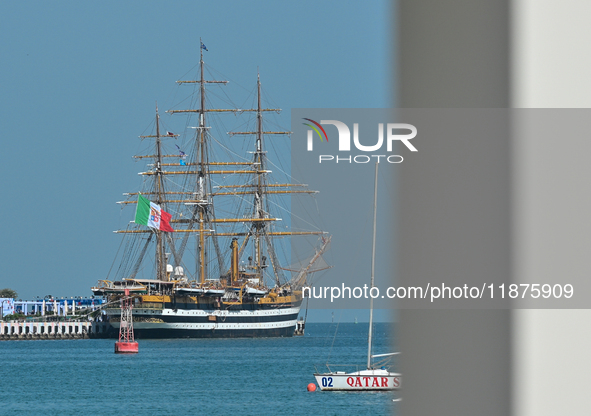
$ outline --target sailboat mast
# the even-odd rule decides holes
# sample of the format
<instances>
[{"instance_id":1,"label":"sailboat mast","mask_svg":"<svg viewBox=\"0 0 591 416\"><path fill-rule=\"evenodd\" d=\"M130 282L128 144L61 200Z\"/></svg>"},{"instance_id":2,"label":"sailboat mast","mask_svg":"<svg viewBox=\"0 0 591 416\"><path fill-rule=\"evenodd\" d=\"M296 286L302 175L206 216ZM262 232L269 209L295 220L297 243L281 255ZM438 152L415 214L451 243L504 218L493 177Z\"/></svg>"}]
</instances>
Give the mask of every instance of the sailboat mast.
<instances>
[{"instance_id":1,"label":"sailboat mast","mask_svg":"<svg viewBox=\"0 0 591 416\"><path fill-rule=\"evenodd\" d=\"M156 203L162 207L164 200L163 194L162 171L162 162L161 139L159 125L159 117L158 108L156 104L156 148L157 152L156 156L155 185L155 191L157 199ZM156 257L156 276L158 280L166 280L166 274L165 269L166 265L163 232L159 230L155 230L157 240Z\"/></svg>"},{"instance_id":2,"label":"sailboat mast","mask_svg":"<svg viewBox=\"0 0 591 416\"><path fill-rule=\"evenodd\" d=\"M378 174L378 164L376 161L375 172L374 199L374 207L373 230L372 257L371 268L371 273L370 294L371 296L371 290L374 286L375 272L375 261L376 239L376 230L377 208L377 196ZM368 343L368 347L367 370L371 369L371 362L372 340L373 316L373 298L374 297L370 296L370 309L369 326Z\"/></svg>"}]
</instances>

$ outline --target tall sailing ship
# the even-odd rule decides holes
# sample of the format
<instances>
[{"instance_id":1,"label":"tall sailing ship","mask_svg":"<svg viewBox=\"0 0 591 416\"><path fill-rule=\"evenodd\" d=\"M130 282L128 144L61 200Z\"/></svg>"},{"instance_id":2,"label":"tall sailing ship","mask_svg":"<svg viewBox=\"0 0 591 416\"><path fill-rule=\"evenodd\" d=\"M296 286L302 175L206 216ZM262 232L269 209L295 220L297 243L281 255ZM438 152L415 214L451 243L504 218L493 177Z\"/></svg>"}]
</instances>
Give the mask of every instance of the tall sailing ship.
<instances>
[{"instance_id":1,"label":"tall sailing ship","mask_svg":"<svg viewBox=\"0 0 591 416\"><path fill-rule=\"evenodd\" d=\"M322 258L330 243L330 235L318 229L287 230L273 210L282 206L272 198L285 198L294 194L315 194L303 184L274 182L271 167L281 168L268 158L265 142L269 138L290 133L282 131L267 131L264 114L281 110L262 106L260 75L257 79L256 108L208 108L210 87L226 85L227 81L205 79L204 44L200 42L199 80L177 81L178 84L193 86L193 94L188 102L197 108L168 110L172 114L180 114L190 118L184 123L189 134L164 131L157 108L153 133L139 138L151 142L147 154L134 156L136 160L149 162L147 170L139 173L145 179L139 192L127 193L123 206L137 206L135 218L126 229L115 231L123 235L116 278L101 280L92 290L95 295L107 297L106 314L114 329L119 330L119 303L127 288L133 299L133 321L136 338L219 337L264 337L293 335L302 302L302 287L309 284L311 274L327 267ZM228 139L224 140L214 134L210 125L220 125L212 117L224 113L254 116L252 131L232 131L227 136L241 136L243 155L233 149ZM288 267L279 264L289 260L289 242L292 236L307 236L314 239L310 255Z\"/></svg>"}]
</instances>

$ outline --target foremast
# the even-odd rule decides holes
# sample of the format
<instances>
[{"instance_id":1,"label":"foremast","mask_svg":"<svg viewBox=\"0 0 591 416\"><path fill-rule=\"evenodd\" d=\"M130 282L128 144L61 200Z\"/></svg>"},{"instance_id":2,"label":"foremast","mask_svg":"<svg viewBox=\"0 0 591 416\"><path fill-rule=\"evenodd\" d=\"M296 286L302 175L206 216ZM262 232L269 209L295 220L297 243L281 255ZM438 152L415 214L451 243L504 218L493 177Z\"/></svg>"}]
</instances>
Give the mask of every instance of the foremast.
<instances>
[{"instance_id":1,"label":"foremast","mask_svg":"<svg viewBox=\"0 0 591 416\"><path fill-rule=\"evenodd\" d=\"M162 144L162 137L160 131L160 118L157 104L156 106L156 114L155 118L156 134L152 135L140 136L141 139L150 138L155 139L156 154L147 157L154 157L154 168L152 172L154 177L153 186L153 191L147 193L156 197L155 203L165 210L166 205L164 179L163 163ZM155 259L156 279L162 281L167 281L167 274L166 270L167 264L165 244L166 232L158 229L151 229L146 232L151 232L156 238L156 254ZM129 232L127 231L119 231L122 232Z\"/></svg>"},{"instance_id":2,"label":"foremast","mask_svg":"<svg viewBox=\"0 0 591 416\"><path fill-rule=\"evenodd\" d=\"M156 107L156 151L157 151L155 163L155 192L157 200L156 202L163 210L165 206L162 171L162 149L160 131L160 119L157 105ZM167 263L165 251L164 231L158 230L154 230L157 240L156 267L156 279L162 281L166 280L166 269Z\"/></svg>"}]
</instances>

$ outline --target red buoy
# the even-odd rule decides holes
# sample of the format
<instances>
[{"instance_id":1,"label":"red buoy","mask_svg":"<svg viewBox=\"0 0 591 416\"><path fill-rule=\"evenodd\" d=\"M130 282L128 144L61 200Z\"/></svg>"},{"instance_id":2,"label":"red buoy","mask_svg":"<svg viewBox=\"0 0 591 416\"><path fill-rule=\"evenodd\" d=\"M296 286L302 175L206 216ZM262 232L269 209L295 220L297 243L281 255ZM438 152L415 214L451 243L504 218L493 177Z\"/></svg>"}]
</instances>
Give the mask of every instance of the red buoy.
<instances>
[{"instance_id":1,"label":"red buoy","mask_svg":"<svg viewBox=\"0 0 591 416\"><path fill-rule=\"evenodd\" d=\"M134 339L132 315L132 304L129 289L125 289L125 296L121 302L121 315L120 324L119 341L115 343L115 353L138 353L138 344Z\"/></svg>"},{"instance_id":2,"label":"red buoy","mask_svg":"<svg viewBox=\"0 0 591 416\"><path fill-rule=\"evenodd\" d=\"M115 345L115 353L138 353L138 343L136 342L116 342Z\"/></svg>"},{"instance_id":3,"label":"red buoy","mask_svg":"<svg viewBox=\"0 0 591 416\"><path fill-rule=\"evenodd\" d=\"M310 383L309 385L308 383L307 390L310 392L314 392L316 389L316 384L314 383Z\"/></svg>"}]
</instances>

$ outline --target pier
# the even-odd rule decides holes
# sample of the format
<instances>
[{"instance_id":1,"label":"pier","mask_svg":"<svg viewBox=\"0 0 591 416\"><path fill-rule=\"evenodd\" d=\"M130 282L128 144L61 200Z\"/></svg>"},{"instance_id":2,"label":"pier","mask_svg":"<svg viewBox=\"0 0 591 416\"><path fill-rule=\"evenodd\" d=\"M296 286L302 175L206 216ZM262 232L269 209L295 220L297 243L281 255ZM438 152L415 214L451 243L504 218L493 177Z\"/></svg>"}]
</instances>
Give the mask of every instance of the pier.
<instances>
[{"instance_id":1,"label":"pier","mask_svg":"<svg viewBox=\"0 0 591 416\"><path fill-rule=\"evenodd\" d=\"M59 339L80 339L103 338L108 338L111 326L108 322L94 322L88 321L84 322L78 321L46 322L19 322L16 321L12 322L0 322L0 340L36 340Z\"/></svg>"},{"instance_id":2,"label":"pier","mask_svg":"<svg viewBox=\"0 0 591 416\"><path fill-rule=\"evenodd\" d=\"M0 340L32 340L55 339L78 339L107 338L112 336L113 330L109 323L103 321L101 310L105 305L103 300L99 298L53 298L48 296L44 299L39 299L32 301L17 300L10 298L0 298L1 305L0 320Z\"/></svg>"}]
</instances>

